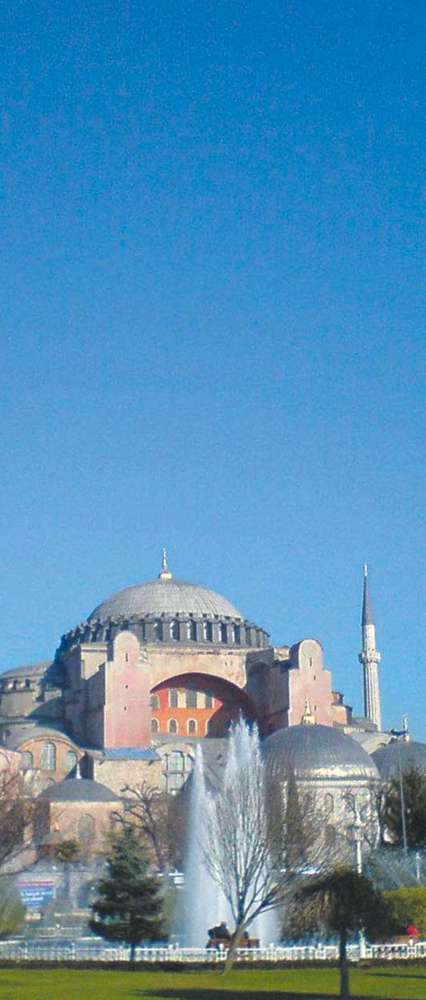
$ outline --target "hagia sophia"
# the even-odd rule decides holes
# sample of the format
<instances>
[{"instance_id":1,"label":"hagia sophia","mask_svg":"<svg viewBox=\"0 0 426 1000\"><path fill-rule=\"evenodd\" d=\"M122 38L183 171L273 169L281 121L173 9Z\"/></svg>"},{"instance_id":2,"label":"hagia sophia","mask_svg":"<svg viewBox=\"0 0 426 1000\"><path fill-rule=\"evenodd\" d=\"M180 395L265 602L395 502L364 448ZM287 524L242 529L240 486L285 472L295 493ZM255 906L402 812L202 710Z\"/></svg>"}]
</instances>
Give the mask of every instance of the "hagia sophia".
<instances>
[{"instance_id":1,"label":"hagia sophia","mask_svg":"<svg viewBox=\"0 0 426 1000\"><path fill-rule=\"evenodd\" d=\"M26 776L37 776L39 791L38 836L41 843L53 835L100 844L113 812L122 806L124 789L146 783L172 796L180 792L192 770L196 745L201 742L210 765L220 769L229 726L241 716L258 725L267 761L275 774L284 774L290 765L298 781L320 786L330 814L344 795L371 796L372 785L395 771L396 759L392 735L382 729L376 632L366 566L364 570L361 665L364 684L364 717L356 717L341 692L335 691L319 640L304 637L296 645L275 647L264 628L246 619L227 599L209 589L175 579L164 551L161 570L157 579L124 589L96 606L86 620L63 635L52 661L6 670L0 677L0 737L7 759L13 757ZM397 752L426 770L426 745L410 742L407 733Z\"/></svg>"}]
</instances>

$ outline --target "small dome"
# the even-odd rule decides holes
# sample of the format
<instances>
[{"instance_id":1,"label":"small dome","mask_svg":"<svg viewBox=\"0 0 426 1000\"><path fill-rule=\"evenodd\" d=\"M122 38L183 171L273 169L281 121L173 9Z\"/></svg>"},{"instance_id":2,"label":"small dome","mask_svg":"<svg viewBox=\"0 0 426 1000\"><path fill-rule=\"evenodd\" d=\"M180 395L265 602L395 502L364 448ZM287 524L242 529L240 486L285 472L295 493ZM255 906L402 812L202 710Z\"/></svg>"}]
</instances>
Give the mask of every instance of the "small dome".
<instances>
[{"instance_id":1,"label":"small dome","mask_svg":"<svg viewBox=\"0 0 426 1000\"><path fill-rule=\"evenodd\" d=\"M401 767L403 771L408 770L413 767L426 774L426 744L421 742L411 741L393 741L384 746L379 748L373 752L372 757L380 773L381 777L387 780L393 777L399 773L399 758L401 761Z\"/></svg>"},{"instance_id":2,"label":"small dome","mask_svg":"<svg viewBox=\"0 0 426 1000\"><path fill-rule=\"evenodd\" d=\"M15 667L3 672L0 676L0 678L16 677L18 678L23 676L28 677L34 677L43 676L47 671L50 666L52 666L52 661L43 661L36 663Z\"/></svg>"},{"instance_id":3,"label":"small dome","mask_svg":"<svg viewBox=\"0 0 426 1000\"><path fill-rule=\"evenodd\" d=\"M71 802L106 802L110 803L119 801L119 797L112 791L103 784L90 779L78 778L67 778L62 781L50 785L41 792L39 798L50 801Z\"/></svg>"},{"instance_id":4,"label":"small dome","mask_svg":"<svg viewBox=\"0 0 426 1000\"><path fill-rule=\"evenodd\" d=\"M132 616L190 614L197 616L205 615L241 619L239 611L226 599L212 590L172 578L161 577L155 580L126 588L98 605L90 615L88 620L104 620L121 616L128 617Z\"/></svg>"},{"instance_id":5,"label":"small dome","mask_svg":"<svg viewBox=\"0 0 426 1000\"><path fill-rule=\"evenodd\" d=\"M378 780L378 772L374 762L358 743L335 728L322 725L298 725L282 729L268 736L263 743L263 750L266 766L274 777L286 779L289 768L297 779L355 781Z\"/></svg>"}]
</instances>

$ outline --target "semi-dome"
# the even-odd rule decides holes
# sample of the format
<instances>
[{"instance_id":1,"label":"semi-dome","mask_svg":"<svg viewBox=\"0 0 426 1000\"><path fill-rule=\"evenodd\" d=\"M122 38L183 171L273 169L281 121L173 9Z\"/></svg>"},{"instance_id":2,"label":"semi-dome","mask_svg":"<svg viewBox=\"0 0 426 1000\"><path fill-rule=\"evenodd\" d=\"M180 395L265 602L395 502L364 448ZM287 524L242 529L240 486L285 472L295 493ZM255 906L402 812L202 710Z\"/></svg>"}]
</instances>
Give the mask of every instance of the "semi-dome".
<instances>
[{"instance_id":1,"label":"semi-dome","mask_svg":"<svg viewBox=\"0 0 426 1000\"><path fill-rule=\"evenodd\" d=\"M377 780L379 776L375 763L362 747L351 738L335 728L322 725L298 725L282 729L268 736L263 743L263 750L266 767L273 777L285 780L290 770L299 780L339 780L347 782Z\"/></svg>"},{"instance_id":2,"label":"semi-dome","mask_svg":"<svg viewBox=\"0 0 426 1000\"><path fill-rule=\"evenodd\" d=\"M393 741L384 746L380 747L371 754L382 778L387 780L399 774L399 762L401 762L401 769L404 771L415 768L426 774L426 744L421 742L413 741Z\"/></svg>"},{"instance_id":3,"label":"semi-dome","mask_svg":"<svg viewBox=\"0 0 426 1000\"><path fill-rule=\"evenodd\" d=\"M161 577L155 580L126 588L101 603L90 615L88 620L114 618L120 616L136 616L174 614L206 615L241 619L240 613L226 598L207 588L172 578L163 580Z\"/></svg>"}]
</instances>

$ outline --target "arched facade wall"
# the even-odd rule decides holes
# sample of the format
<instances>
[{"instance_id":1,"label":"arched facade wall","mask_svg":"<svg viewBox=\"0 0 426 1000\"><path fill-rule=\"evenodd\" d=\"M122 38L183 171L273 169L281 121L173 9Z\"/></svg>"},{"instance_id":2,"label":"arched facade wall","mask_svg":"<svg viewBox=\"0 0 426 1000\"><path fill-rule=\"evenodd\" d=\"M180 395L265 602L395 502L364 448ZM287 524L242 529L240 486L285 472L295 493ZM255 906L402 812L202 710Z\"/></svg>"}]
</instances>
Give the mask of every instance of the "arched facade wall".
<instances>
[{"instance_id":1,"label":"arched facade wall","mask_svg":"<svg viewBox=\"0 0 426 1000\"><path fill-rule=\"evenodd\" d=\"M242 689L246 688L247 676L246 671L247 649L223 650L217 647L210 649L196 648L184 646L178 648L147 646L146 651L149 664L150 682L151 690L163 682L175 676L192 673L222 678L227 681Z\"/></svg>"},{"instance_id":2,"label":"arched facade wall","mask_svg":"<svg viewBox=\"0 0 426 1000\"><path fill-rule=\"evenodd\" d=\"M163 735L173 735L181 737L208 736L220 737L226 735L229 725L241 715L250 720L255 720L257 716L254 704L244 691L221 677L197 673L187 673L168 678L155 686L151 694L152 732L153 739Z\"/></svg>"}]
</instances>

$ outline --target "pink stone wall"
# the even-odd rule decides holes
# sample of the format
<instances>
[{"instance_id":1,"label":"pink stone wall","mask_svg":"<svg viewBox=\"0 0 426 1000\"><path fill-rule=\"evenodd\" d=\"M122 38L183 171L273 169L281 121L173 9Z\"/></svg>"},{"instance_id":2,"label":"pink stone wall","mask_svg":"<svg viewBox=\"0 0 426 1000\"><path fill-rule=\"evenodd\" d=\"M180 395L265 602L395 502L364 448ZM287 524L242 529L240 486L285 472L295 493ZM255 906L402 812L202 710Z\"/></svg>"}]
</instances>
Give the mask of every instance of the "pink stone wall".
<instances>
[{"instance_id":1,"label":"pink stone wall","mask_svg":"<svg viewBox=\"0 0 426 1000\"><path fill-rule=\"evenodd\" d=\"M121 632L111 645L105 669L104 743L106 748L132 748L149 746L151 737L150 730L151 715L150 710L150 682L147 658L141 651L137 638L131 632Z\"/></svg>"},{"instance_id":2,"label":"pink stone wall","mask_svg":"<svg viewBox=\"0 0 426 1000\"><path fill-rule=\"evenodd\" d=\"M322 647L317 640L307 639L292 647L289 674L289 725L299 725L305 712L305 703L307 698L316 723L331 726L333 725L333 716L332 705L333 701L331 672L324 668Z\"/></svg>"}]
</instances>

